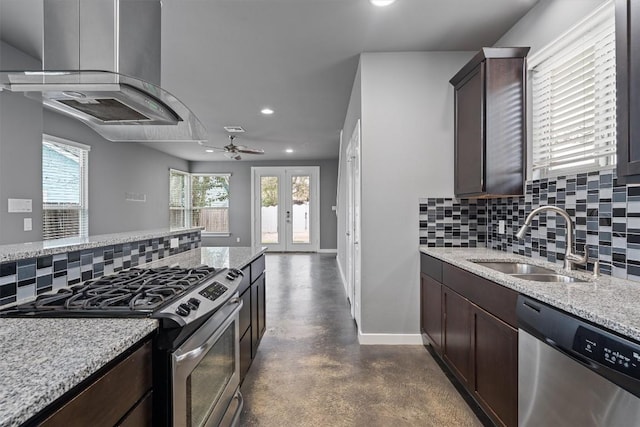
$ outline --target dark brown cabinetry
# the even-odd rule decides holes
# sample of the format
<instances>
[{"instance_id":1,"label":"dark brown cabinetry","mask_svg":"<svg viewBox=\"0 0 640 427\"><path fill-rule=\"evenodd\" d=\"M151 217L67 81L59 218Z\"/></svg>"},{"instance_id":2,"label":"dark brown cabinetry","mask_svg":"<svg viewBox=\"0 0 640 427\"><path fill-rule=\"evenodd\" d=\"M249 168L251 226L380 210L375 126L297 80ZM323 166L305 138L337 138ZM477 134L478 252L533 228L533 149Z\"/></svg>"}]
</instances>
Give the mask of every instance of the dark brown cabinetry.
<instances>
[{"instance_id":1,"label":"dark brown cabinetry","mask_svg":"<svg viewBox=\"0 0 640 427\"><path fill-rule=\"evenodd\" d=\"M139 427L152 425L152 349L151 340L147 340L143 345L107 371L99 375L97 379L85 386L73 397L48 416L40 425L51 427L56 426L84 425L109 427L117 425L135 426Z\"/></svg>"},{"instance_id":2,"label":"dark brown cabinetry","mask_svg":"<svg viewBox=\"0 0 640 427\"><path fill-rule=\"evenodd\" d=\"M640 123L638 119L640 115L640 3L634 0L616 0L616 77L616 91L617 107L616 111L617 123L617 178L620 183L640 183Z\"/></svg>"},{"instance_id":3,"label":"dark brown cabinetry","mask_svg":"<svg viewBox=\"0 0 640 427\"><path fill-rule=\"evenodd\" d=\"M516 327L516 292L429 256L421 253L421 330L424 336L452 372L491 419L498 425L517 426L517 405L518 333ZM438 336L441 344L439 349Z\"/></svg>"},{"instance_id":4,"label":"dark brown cabinetry","mask_svg":"<svg viewBox=\"0 0 640 427\"><path fill-rule=\"evenodd\" d=\"M454 87L455 111L455 136L454 187L456 196L473 197L480 197L522 194L525 171L525 130L526 116L525 112L526 62L525 58L529 50L528 46L520 48L484 48L449 81Z\"/></svg>"},{"instance_id":5,"label":"dark brown cabinetry","mask_svg":"<svg viewBox=\"0 0 640 427\"><path fill-rule=\"evenodd\" d=\"M266 311L265 264L265 256L261 255L242 269L244 273L243 279L239 288L240 297L243 301L243 308L241 309L239 322L240 330L240 373L241 381L243 380L251 364L253 358L255 358L260 341L266 329Z\"/></svg>"}]
</instances>

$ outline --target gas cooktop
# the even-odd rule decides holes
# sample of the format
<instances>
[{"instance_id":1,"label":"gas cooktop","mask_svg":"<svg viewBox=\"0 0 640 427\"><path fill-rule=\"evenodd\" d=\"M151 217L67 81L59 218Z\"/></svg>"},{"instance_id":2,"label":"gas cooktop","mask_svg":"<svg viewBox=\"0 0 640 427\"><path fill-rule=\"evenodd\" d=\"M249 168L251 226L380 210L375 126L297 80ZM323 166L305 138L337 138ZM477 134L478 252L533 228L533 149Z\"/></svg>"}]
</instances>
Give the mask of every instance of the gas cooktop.
<instances>
[{"instance_id":1,"label":"gas cooktop","mask_svg":"<svg viewBox=\"0 0 640 427\"><path fill-rule=\"evenodd\" d=\"M40 295L34 300L0 311L0 316L11 317L148 317L181 319L183 324L193 317L202 303L206 303L202 308L211 313L228 298L220 298L226 295L230 297L235 290L240 272L236 270L221 270L205 266L193 268L173 268L169 267L148 269L136 268L89 281L51 293Z\"/></svg>"}]
</instances>

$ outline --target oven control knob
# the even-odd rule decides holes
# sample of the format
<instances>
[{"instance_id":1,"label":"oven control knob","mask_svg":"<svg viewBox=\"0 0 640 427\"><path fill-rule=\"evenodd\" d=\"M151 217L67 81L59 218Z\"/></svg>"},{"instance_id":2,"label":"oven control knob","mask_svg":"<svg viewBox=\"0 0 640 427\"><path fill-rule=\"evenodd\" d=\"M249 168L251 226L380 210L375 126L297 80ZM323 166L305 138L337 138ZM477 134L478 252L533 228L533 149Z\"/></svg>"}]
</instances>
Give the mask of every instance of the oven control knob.
<instances>
[{"instance_id":1,"label":"oven control knob","mask_svg":"<svg viewBox=\"0 0 640 427\"><path fill-rule=\"evenodd\" d=\"M195 298L190 298L186 304L188 306L193 310L197 310L200 304L200 300L199 300Z\"/></svg>"},{"instance_id":2,"label":"oven control knob","mask_svg":"<svg viewBox=\"0 0 640 427\"><path fill-rule=\"evenodd\" d=\"M233 280L238 276L235 276L230 273L229 272L226 276L227 279L229 280Z\"/></svg>"},{"instance_id":3,"label":"oven control knob","mask_svg":"<svg viewBox=\"0 0 640 427\"><path fill-rule=\"evenodd\" d=\"M176 313L181 316L188 316L191 310L190 306L185 303L181 304L180 304L176 310Z\"/></svg>"}]
</instances>

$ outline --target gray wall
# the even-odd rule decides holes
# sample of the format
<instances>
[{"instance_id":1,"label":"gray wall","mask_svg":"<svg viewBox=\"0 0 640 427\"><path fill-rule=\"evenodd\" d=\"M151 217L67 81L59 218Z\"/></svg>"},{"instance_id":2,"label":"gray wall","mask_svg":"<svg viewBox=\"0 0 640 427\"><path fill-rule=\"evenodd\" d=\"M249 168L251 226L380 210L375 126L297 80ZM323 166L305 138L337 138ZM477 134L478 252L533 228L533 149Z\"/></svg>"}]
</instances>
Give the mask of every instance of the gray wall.
<instances>
[{"instance_id":1,"label":"gray wall","mask_svg":"<svg viewBox=\"0 0 640 427\"><path fill-rule=\"evenodd\" d=\"M89 157L89 232L92 235L169 227L169 168L184 170L188 169L188 162L137 143L114 143L104 139L82 123L45 109L44 118L44 132L51 135L80 142L91 146ZM126 201L126 192L146 195L146 202Z\"/></svg>"},{"instance_id":2,"label":"gray wall","mask_svg":"<svg viewBox=\"0 0 640 427\"><path fill-rule=\"evenodd\" d=\"M41 172L42 144L42 109L41 102L33 101L20 94L0 92L0 244L16 243L41 240L42 232L42 193ZM0 69L37 69L41 66L39 61L24 54L11 46L0 41ZM32 199L33 213L7 213L7 198ZM23 218L32 218L33 230L28 232L23 231Z\"/></svg>"},{"instance_id":3,"label":"gray wall","mask_svg":"<svg viewBox=\"0 0 640 427\"><path fill-rule=\"evenodd\" d=\"M230 186L230 237L203 237L202 244L206 246L246 246L251 244L251 167L282 166L320 166L320 249L336 249L337 222L335 213L331 208L336 205L337 171L338 159L327 159L329 160L305 161L245 161L223 162L191 162L189 170L193 173L231 173ZM239 236L240 242L236 241Z\"/></svg>"},{"instance_id":4,"label":"gray wall","mask_svg":"<svg viewBox=\"0 0 640 427\"><path fill-rule=\"evenodd\" d=\"M522 46L531 46L530 55L535 54L538 50L559 37L570 28L606 1L607 0L541 0L493 45L497 47Z\"/></svg>"},{"instance_id":5,"label":"gray wall","mask_svg":"<svg viewBox=\"0 0 640 427\"><path fill-rule=\"evenodd\" d=\"M359 62L354 82L343 128L342 140L340 148L340 181L338 184L338 208L337 213L338 217L337 230L337 261L343 275L347 274L347 248L346 244L347 220L348 211L347 202L347 160L346 151L357 122L361 117L361 62ZM346 277L343 277L345 287L347 286L346 281ZM348 288L344 290L348 293Z\"/></svg>"},{"instance_id":6,"label":"gray wall","mask_svg":"<svg viewBox=\"0 0 640 427\"><path fill-rule=\"evenodd\" d=\"M362 258L360 331L364 333L393 334L419 334L419 297L418 208L418 199L430 195L437 197L451 197L453 192L453 89L447 81L473 56L474 52L407 52L403 53L366 53L361 55L360 70L360 90L354 89L345 124L345 141L351 136L358 111L361 110L362 139L361 150L362 162L361 251ZM343 229L344 215L339 214L340 229ZM339 253L340 263L344 261L344 253ZM345 192L343 179L340 194ZM342 167L346 161L343 150Z\"/></svg>"}]
</instances>

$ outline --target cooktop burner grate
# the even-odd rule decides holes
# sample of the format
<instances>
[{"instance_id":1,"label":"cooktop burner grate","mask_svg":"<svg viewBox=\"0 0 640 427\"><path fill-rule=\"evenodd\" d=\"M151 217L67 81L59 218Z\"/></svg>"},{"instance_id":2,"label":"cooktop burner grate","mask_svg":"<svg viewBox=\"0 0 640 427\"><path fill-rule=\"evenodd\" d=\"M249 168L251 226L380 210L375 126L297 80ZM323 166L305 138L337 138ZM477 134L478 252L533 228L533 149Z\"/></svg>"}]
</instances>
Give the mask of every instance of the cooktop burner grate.
<instances>
[{"instance_id":1,"label":"cooktop burner grate","mask_svg":"<svg viewBox=\"0 0 640 427\"><path fill-rule=\"evenodd\" d=\"M132 269L112 275L88 281L78 285L62 289L54 294L47 294L40 296L35 300L17 307L18 311L31 311L35 312L50 311L58 311L62 313L70 313L93 312L97 313L112 312L137 313L141 314L152 313L159 308L177 298L191 288L201 283L216 273L216 269L208 267L200 267L191 269L177 268Z\"/></svg>"}]
</instances>

